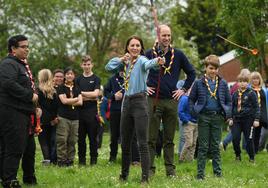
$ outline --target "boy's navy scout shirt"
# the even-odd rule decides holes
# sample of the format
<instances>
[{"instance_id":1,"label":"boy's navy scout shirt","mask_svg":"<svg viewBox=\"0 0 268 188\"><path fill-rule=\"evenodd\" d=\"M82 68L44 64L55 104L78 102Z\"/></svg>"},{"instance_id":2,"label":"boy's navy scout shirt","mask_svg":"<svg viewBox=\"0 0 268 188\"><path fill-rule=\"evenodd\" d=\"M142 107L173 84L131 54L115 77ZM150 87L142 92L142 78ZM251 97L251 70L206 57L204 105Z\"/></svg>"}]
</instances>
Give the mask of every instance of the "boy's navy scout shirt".
<instances>
[{"instance_id":1,"label":"boy's navy scout shirt","mask_svg":"<svg viewBox=\"0 0 268 188\"><path fill-rule=\"evenodd\" d=\"M247 88L243 93L241 97L241 108L240 112L237 111L238 99L239 91L237 91L233 94L232 99L232 113L233 117L237 117L241 118L246 117L252 117L259 121L260 117L260 110L256 93L250 88Z\"/></svg>"}]
</instances>

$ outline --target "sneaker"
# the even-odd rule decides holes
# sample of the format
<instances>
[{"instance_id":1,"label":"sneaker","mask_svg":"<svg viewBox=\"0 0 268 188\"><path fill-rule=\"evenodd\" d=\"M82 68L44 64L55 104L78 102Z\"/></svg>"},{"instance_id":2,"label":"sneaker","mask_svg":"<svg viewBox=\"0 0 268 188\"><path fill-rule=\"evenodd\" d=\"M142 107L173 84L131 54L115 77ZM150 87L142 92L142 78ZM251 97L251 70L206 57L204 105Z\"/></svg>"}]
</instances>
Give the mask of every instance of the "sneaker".
<instances>
[{"instance_id":1,"label":"sneaker","mask_svg":"<svg viewBox=\"0 0 268 188\"><path fill-rule=\"evenodd\" d=\"M166 175L168 177L172 177L170 178L175 177L176 177L176 174L174 169L173 171L167 172Z\"/></svg>"},{"instance_id":2,"label":"sneaker","mask_svg":"<svg viewBox=\"0 0 268 188\"><path fill-rule=\"evenodd\" d=\"M57 164L59 167L67 167L67 162L65 161L58 161Z\"/></svg>"},{"instance_id":3,"label":"sneaker","mask_svg":"<svg viewBox=\"0 0 268 188\"><path fill-rule=\"evenodd\" d=\"M222 177L222 173L215 173L214 176L220 178Z\"/></svg>"},{"instance_id":4,"label":"sneaker","mask_svg":"<svg viewBox=\"0 0 268 188\"><path fill-rule=\"evenodd\" d=\"M23 183L27 185L36 185L37 184L37 180L35 175L31 177L27 177L23 178Z\"/></svg>"},{"instance_id":5,"label":"sneaker","mask_svg":"<svg viewBox=\"0 0 268 188\"><path fill-rule=\"evenodd\" d=\"M116 162L116 157L111 156L109 159L109 162L112 163Z\"/></svg>"},{"instance_id":6,"label":"sneaker","mask_svg":"<svg viewBox=\"0 0 268 188\"><path fill-rule=\"evenodd\" d=\"M127 176L125 175L120 174L119 179L121 181L127 181Z\"/></svg>"},{"instance_id":7,"label":"sneaker","mask_svg":"<svg viewBox=\"0 0 268 188\"><path fill-rule=\"evenodd\" d=\"M202 175L198 175L197 174L196 179L201 181L204 180L204 176Z\"/></svg>"},{"instance_id":8,"label":"sneaker","mask_svg":"<svg viewBox=\"0 0 268 188\"><path fill-rule=\"evenodd\" d=\"M134 166L140 166L140 162L138 161L133 161L131 164Z\"/></svg>"},{"instance_id":9,"label":"sneaker","mask_svg":"<svg viewBox=\"0 0 268 188\"><path fill-rule=\"evenodd\" d=\"M149 183L148 176L142 176L141 183L142 184L148 184Z\"/></svg>"},{"instance_id":10,"label":"sneaker","mask_svg":"<svg viewBox=\"0 0 268 188\"><path fill-rule=\"evenodd\" d=\"M82 166L82 165L86 165L86 158L81 158L83 157L79 158L78 162L79 160L78 164Z\"/></svg>"},{"instance_id":11,"label":"sneaker","mask_svg":"<svg viewBox=\"0 0 268 188\"><path fill-rule=\"evenodd\" d=\"M50 163L50 160L46 160L48 159L42 161L42 165L46 166L50 165L51 161Z\"/></svg>"},{"instance_id":12,"label":"sneaker","mask_svg":"<svg viewBox=\"0 0 268 188\"><path fill-rule=\"evenodd\" d=\"M241 161L241 156L239 155L240 156L236 156L235 160L237 161Z\"/></svg>"},{"instance_id":13,"label":"sneaker","mask_svg":"<svg viewBox=\"0 0 268 188\"><path fill-rule=\"evenodd\" d=\"M66 166L70 167L74 165L74 162L71 160L67 160L66 162Z\"/></svg>"},{"instance_id":14,"label":"sneaker","mask_svg":"<svg viewBox=\"0 0 268 188\"><path fill-rule=\"evenodd\" d=\"M21 188L21 185L20 185L18 180L10 180L12 181L8 181L2 182L2 184L3 188Z\"/></svg>"},{"instance_id":15,"label":"sneaker","mask_svg":"<svg viewBox=\"0 0 268 188\"><path fill-rule=\"evenodd\" d=\"M253 159L249 159L249 162L255 164L255 160Z\"/></svg>"},{"instance_id":16,"label":"sneaker","mask_svg":"<svg viewBox=\"0 0 268 188\"><path fill-rule=\"evenodd\" d=\"M90 161L90 165L93 166L97 164L97 158L91 158Z\"/></svg>"}]
</instances>

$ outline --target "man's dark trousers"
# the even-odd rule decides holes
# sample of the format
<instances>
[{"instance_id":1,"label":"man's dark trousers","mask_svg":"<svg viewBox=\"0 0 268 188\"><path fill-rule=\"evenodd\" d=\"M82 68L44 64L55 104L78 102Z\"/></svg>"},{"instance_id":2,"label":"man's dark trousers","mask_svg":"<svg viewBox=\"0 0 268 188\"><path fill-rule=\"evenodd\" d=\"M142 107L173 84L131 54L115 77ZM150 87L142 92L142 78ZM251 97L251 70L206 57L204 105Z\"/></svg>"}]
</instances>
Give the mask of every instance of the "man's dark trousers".
<instances>
[{"instance_id":1,"label":"man's dark trousers","mask_svg":"<svg viewBox=\"0 0 268 188\"><path fill-rule=\"evenodd\" d=\"M161 118L164 126L163 127L163 148L164 156L166 171L166 175L175 175L174 154L174 142L173 142L175 134L175 131L178 124L177 110L177 106L178 102L172 99L158 99L156 106L154 111L154 98L148 96L149 110L149 143L148 141L151 161L150 169L154 172L155 170L154 161L156 150L156 143L157 141Z\"/></svg>"},{"instance_id":2,"label":"man's dark trousers","mask_svg":"<svg viewBox=\"0 0 268 188\"><path fill-rule=\"evenodd\" d=\"M90 162L91 164L95 164L97 163L98 151L97 153L98 147L98 139L97 141L98 129L99 125L96 118L97 110L96 108L90 108L86 109L81 109L80 113L79 114L79 120L78 139L78 149L79 163L81 164L85 164L86 162L86 136L88 135L90 143L89 142L90 154Z\"/></svg>"},{"instance_id":3,"label":"man's dark trousers","mask_svg":"<svg viewBox=\"0 0 268 188\"><path fill-rule=\"evenodd\" d=\"M36 182L35 171L35 154L36 146L35 142L34 135L29 135L26 139L26 146L23 155L22 160L23 178L23 182L28 183L32 183Z\"/></svg>"},{"instance_id":4,"label":"man's dark trousers","mask_svg":"<svg viewBox=\"0 0 268 188\"><path fill-rule=\"evenodd\" d=\"M1 146L0 159L0 172L1 178L4 182L8 182L12 180L16 180L18 170L20 161L26 144L26 139L28 135L28 126L30 122L30 116L15 109L4 105L0 105L0 142Z\"/></svg>"}]
</instances>

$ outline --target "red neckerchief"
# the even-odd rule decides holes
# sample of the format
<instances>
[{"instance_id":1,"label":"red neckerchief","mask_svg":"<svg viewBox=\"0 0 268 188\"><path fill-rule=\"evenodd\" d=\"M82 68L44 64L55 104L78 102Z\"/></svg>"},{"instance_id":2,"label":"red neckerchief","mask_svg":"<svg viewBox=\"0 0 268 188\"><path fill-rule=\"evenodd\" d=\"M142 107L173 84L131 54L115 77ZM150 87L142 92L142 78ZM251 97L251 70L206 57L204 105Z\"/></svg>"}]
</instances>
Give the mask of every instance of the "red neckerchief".
<instances>
[{"instance_id":1,"label":"red neckerchief","mask_svg":"<svg viewBox=\"0 0 268 188\"><path fill-rule=\"evenodd\" d=\"M22 60L21 60L24 64L27 71L27 73L29 77L31 82L31 86L34 91L35 91L35 85L33 77L29 64L28 64L26 59Z\"/></svg>"}]
</instances>

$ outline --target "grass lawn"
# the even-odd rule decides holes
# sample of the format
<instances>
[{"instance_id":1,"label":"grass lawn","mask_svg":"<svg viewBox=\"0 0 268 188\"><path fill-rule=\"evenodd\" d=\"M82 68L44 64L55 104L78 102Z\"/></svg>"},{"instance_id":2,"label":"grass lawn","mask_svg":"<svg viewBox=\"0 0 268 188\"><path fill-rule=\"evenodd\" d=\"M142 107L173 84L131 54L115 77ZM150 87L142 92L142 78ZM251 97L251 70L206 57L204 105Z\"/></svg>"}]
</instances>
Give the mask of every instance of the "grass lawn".
<instances>
[{"instance_id":1,"label":"grass lawn","mask_svg":"<svg viewBox=\"0 0 268 188\"><path fill-rule=\"evenodd\" d=\"M156 174L150 180L150 184L142 187L157 187L161 188L168 187L215 187L246 187L253 188L257 187L262 188L268 187L268 153L264 151L256 155L256 163L252 164L248 162L248 157L244 150L242 156L242 162L238 162L234 160L234 156L232 146L228 145L227 151L222 151L223 177L219 178L214 177L212 171L212 165L210 161L207 162L206 171L206 179L203 181L199 181L195 179L196 173L196 162L179 164L177 155L175 157L175 161L177 177L175 178L166 178L165 173L163 158L156 159ZM77 163L78 159L76 158L75 165L72 167L60 168L52 165L50 166L44 166L41 164L42 158L40 147L37 139L36 170L38 185L35 187L44 187L55 188L59 187L64 188L96 188L101 187L105 188L114 187L140 187L140 178L141 170L140 166L131 166L129 178L127 182L123 183L119 181L121 153L116 163L112 164L108 164L109 154L109 133L104 133L103 145L99 152L98 164L95 166L78 167ZM22 179L22 172L20 168L18 178L21 182ZM178 133L176 133L176 147L175 152L177 153L177 143Z\"/></svg>"}]
</instances>

